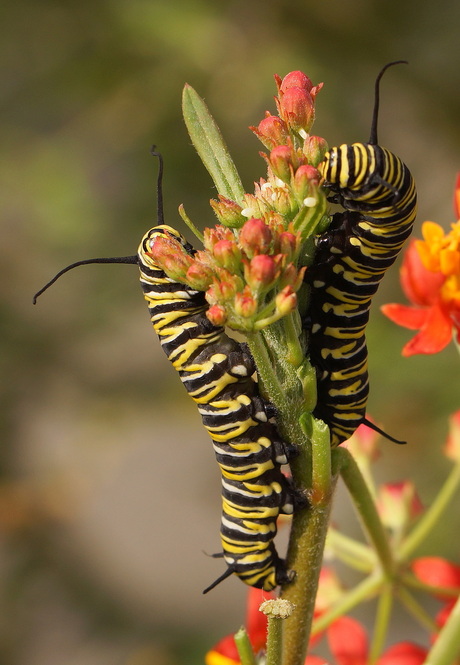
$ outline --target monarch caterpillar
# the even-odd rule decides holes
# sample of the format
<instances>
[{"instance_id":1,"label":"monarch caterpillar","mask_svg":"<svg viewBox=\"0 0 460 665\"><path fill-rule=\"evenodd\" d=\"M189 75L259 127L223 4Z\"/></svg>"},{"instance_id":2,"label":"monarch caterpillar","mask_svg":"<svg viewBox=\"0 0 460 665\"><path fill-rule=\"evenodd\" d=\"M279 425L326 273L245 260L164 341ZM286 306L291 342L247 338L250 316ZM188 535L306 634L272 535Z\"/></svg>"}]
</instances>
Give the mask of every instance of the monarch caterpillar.
<instances>
[{"instance_id":1,"label":"monarch caterpillar","mask_svg":"<svg viewBox=\"0 0 460 665\"><path fill-rule=\"evenodd\" d=\"M311 362L317 371L318 401L314 413L330 426L332 446L337 446L352 435L361 422L371 425L365 416L369 388L365 332L372 297L386 271L396 258L404 242L410 234L416 214L416 192L414 180L407 166L395 155L378 144L377 133L380 79L387 68L406 61L389 62L379 73L375 83L375 96L373 117L369 143L346 144L331 148L318 167L325 184L333 193L331 200L342 205L346 212L335 214L327 231L318 239L314 262L305 275L311 287L311 298L305 322L309 335L309 349ZM401 443L378 430L393 441Z\"/></svg>"},{"instance_id":2,"label":"monarch caterpillar","mask_svg":"<svg viewBox=\"0 0 460 665\"><path fill-rule=\"evenodd\" d=\"M188 253L193 254L193 249L177 231L162 223L144 234L136 256L83 260L66 267L36 294L34 300L63 274L76 266L91 263L118 263L139 264L141 284L155 330L165 353L177 371L186 389L197 405L205 427L211 437L222 476L222 511L221 532L222 554L228 569L202 593L209 591L224 579L234 573L248 585L268 590L291 581L293 573L286 570L285 563L278 555L274 543L277 516L281 513L289 514L306 504L306 500L294 491L290 481L282 472L280 466L287 463L293 448L282 441L273 420L273 407L260 395L257 382L252 378L255 371L253 359L244 346L226 335L224 328L213 325L206 317L207 304L204 293L169 278L152 257L151 249L156 238L169 236L180 242ZM159 156L158 198L159 220L163 220L161 191L162 159L158 153L151 153Z\"/></svg>"}]
</instances>

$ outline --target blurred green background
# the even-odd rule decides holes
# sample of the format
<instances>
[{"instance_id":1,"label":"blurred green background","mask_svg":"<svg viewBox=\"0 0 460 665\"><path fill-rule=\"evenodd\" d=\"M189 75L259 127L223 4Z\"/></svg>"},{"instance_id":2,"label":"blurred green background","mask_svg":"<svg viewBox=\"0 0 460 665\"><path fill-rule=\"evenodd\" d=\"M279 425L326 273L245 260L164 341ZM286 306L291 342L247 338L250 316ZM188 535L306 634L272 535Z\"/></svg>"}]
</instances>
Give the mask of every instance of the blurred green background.
<instances>
[{"instance_id":1,"label":"blurred green background","mask_svg":"<svg viewBox=\"0 0 460 665\"><path fill-rule=\"evenodd\" d=\"M374 80L383 63L404 57L411 65L390 70L383 81L379 139L411 166L419 188L419 222L431 218L447 227L454 220L451 201L459 161L460 71L458 50L459 2L332 0L321 2L180 0L173 2L138 0L46 1L18 0L1 8L2 105L0 161L3 205L1 241L2 349L0 529L0 665L168 665L201 663L203 651L242 622L246 590L233 578L204 598L200 591L222 571L222 565L203 554L219 550L219 474L197 415L152 333L134 266L89 266L70 273L32 307L32 295L60 268L81 258L134 254L142 234L155 220L156 165L148 150L156 142L166 161L164 190L167 221L184 231L176 209L183 202L189 215L202 227L215 222L207 201L214 195L211 182L192 148L180 115L181 89L187 81L205 98L223 132L248 192L265 170L258 141L247 128L274 107L274 75L300 69L325 86L318 98L315 131L331 144L368 139ZM382 480L414 479L427 505L450 467L439 451L447 430L447 416L460 406L458 357L452 346L439 356L402 359L399 352L411 334L386 321L377 308L382 302L403 301L395 265L378 292L369 329L371 383L370 414L390 432L411 442L404 450L386 443L378 471ZM460 527L457 508L439 528L425 551L458 556L458 542L449 536ZM340 525L358 532L348 503L335 517ZM399 619L401 635L411 636L414 626Z\"/></svg>"}]
</instances>

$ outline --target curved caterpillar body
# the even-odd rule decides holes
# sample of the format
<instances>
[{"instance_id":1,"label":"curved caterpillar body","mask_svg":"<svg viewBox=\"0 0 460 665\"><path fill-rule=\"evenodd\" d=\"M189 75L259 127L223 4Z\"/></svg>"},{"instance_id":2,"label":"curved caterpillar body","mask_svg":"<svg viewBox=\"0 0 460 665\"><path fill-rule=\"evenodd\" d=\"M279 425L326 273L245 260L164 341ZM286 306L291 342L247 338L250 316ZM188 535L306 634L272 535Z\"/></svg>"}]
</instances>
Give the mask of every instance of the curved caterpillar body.
<instances>
[{"instance_id":1,"label":"curved caterpillar body","mask_svg":"<svg viewBox=\"0 0 460 665\"><path fill-rule=\"evenodd\" d=\"M332 200L342 205L346 211L335 215L329 228L318 240L314 264L307 270L306 279L311 287L311 298L306 319L306 327L309 333L310 360L317 371L318 399L315 415L323 419L331 428L331 445L337 446L352 435L356 428L364 421L369 390L365 333L371 300L384 274L396 258L404 242L410 234L416 214L416 194L415 183L407 166L395 155L377 144L378 83L389 63L380 73L376 81L376 101L370 142L332 147L318 167L326 185L333 193Z\"/></svg>"},{"instance_id":2,"label":"curved caterpillar body","mask_svg":"<svg viewBox=\"0 0 460 665\"><path fill-rule=\"evenodd\" d=\"M226 335L223 328L212 325L205 314L208 307L203 293L170 278L157 266L150 253L152 244L157 236L173 236L192 254L192 249L178 232L165 225L160 225L147 232L141 242L138 254L142 288L150 311L152 323L167 356L174 366L192 399L197 403L204 425L211 437L222 476L222 514L221 537L223 553L228 569L206 592L233 572L247 584L267 590L286 583L292 578L276 551L273 540L276 534L276 519L280 513L291 513L301 503L279 465L287 463L289 451L271 420L270 406L259 394L258 385L252 377L255 370L252 358L241 345Z\"/></svg>"}]
</instances>

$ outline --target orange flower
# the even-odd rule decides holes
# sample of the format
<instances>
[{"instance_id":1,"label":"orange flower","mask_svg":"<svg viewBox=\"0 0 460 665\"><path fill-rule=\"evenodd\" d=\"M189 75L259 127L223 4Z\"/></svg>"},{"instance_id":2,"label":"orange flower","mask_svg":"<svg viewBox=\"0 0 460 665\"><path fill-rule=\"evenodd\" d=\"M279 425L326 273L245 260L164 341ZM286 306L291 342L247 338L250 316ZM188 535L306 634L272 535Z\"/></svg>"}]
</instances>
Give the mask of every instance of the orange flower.
<instances>
[{"instance_id":1,"label":"orange flower","mask_svg":"<svg viewBox=\"0 0 460 665\"><path fill-rule=\"evenodd\" d=\"M402 350L404 356L436 353L445 348L452 338L452 333L456 334L456 342L460 345L460 220L452 225L451 232L447 233L435 222L425 222L422 227L423 240L412 241L405 255L401 272L401 282L403 290L413 306L406 306L398 304L387 304L382 307L383 313L396 323L407 328L420 331ZM455 210L460 206L460 176L458 177L455 195Z\"/></svg>"}]
</instances>

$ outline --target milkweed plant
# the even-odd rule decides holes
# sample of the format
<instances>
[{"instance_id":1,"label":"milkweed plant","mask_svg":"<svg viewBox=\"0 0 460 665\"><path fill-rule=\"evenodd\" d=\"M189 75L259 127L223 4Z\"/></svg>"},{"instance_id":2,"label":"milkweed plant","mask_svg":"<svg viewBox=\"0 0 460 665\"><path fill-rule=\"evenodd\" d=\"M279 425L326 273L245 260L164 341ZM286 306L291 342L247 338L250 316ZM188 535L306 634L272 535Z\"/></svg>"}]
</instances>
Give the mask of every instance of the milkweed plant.
<instances>
[{"instance_id":1,"label":"milkweed plant","mask_svg":"<svg viewBox=\"0 0 460 665\"><path fill-rule=\"evenodd\" d=\"M325 140L310 133L315 117L315 100L323 84L314 86L306 75L297 71L277 80L276 115L268 112L253 131L263 144L267 175L256 182L253 193L246 192L220 132L205 103L191 86L184 86L182 111L192 142L214 182L219 197L210 203L219 223L200 234L181 205L180 216L203 243L203 249L190 256L177 242L161 239L152 246L152 255L168 276L205 292L210 322L241 334L255 361L263 394L275 408L277 425L283 437L298 450L290 465L294 486L308 497L308 507L281 521L291 529L286 564L296 575L275 597L274 592L249 588L246 626L219 641L205 656L205 665L315 665L320 663L343 665L453 665L460 662L460 566L437 555L417 557L417 552L450 506L460 483L460 410L452 415L443 452L453 466L438 494L425 509L412 481L377 485L371 472L378 456L379 434L363 424L344 445L331 449L328 425L313 416L317 401L316 374L309 361L308 338L303 323L310 296L305 274L314 263L316 242L327 230L331 220L324 182L317 168L329 149ZM402 287L411 305L387 304L381 310L396 323L419 332L403 349L403 355L438 353L453 340L460 352L460 219L447 233L435 222L423 223L423 240L412 240L406 250L401 270ZM328 525L335 487L341 476L359 516L365 538L359 541ZM423 645L405 641L391 644L390 621L394 605L399 602L427 634ZM375 614L370 631L351 615L358 605L377 598ZM363 575L361 581L351 590L342 583L333 561L342 563ZM421 591L439 602L438 613L433 617L421 602ZM328 641L329 658L314 655L319 640ZM455 215L460 218L460 176L455 193Z\"/></svg>"}]
</instances>

